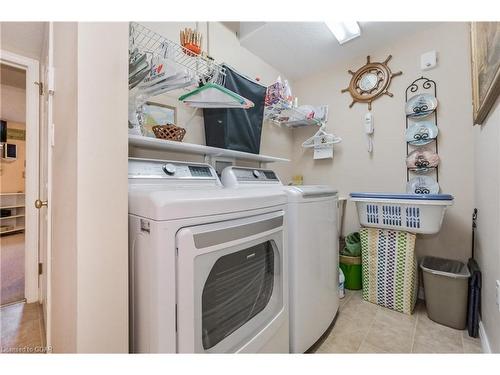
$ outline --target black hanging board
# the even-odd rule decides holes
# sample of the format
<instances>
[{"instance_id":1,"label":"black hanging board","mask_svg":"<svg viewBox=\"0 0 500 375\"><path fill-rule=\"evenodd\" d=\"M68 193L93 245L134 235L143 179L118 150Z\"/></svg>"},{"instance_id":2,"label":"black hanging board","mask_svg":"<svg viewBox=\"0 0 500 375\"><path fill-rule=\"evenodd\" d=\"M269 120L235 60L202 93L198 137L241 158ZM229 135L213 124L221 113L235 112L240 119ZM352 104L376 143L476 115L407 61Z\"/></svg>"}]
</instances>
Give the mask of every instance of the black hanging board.
<instances>
[{"instance_id":1,"label":"black hanging board","mask_svg":"<svg viewBox=\"0 0 500 375\"><path fill-rule=\"evenodd\" d=\"M203 109L205 131L206 145L216 147L257 154L259 154L263 119L265 97L267 88L238 73L226 65L223 65L226 74L225 81L225 87L250 100L254 103L255 107L248 109Z\"/></svg>"}]
</instances>

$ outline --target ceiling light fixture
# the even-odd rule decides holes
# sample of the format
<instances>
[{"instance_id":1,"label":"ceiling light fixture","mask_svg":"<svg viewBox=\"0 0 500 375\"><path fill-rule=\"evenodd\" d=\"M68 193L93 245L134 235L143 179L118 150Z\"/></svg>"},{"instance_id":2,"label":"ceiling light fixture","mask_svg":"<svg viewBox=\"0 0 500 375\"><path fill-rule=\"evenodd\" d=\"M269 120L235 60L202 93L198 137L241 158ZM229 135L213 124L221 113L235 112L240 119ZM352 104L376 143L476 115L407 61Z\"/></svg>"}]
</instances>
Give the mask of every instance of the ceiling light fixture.
<instances>
[{"instance_id":1,"label":"ceiling light fixture","mask_svg":"<svg viewBox=\"0 0 500 375\"><path fill-rule=\"evenodd\" d=\"M360 36L361 32L359 25L356 21L347 21L345 22L325 22L325 23L341 45L355 38Z\"/></svg>"}]
</instances>

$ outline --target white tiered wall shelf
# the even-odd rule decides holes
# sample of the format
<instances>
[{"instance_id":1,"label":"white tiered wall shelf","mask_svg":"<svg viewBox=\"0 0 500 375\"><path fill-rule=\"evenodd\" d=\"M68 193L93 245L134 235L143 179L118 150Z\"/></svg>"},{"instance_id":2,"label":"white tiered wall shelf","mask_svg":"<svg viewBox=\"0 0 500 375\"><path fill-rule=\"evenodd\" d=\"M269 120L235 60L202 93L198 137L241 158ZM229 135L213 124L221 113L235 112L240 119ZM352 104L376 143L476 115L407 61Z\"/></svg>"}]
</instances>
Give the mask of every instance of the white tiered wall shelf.
<instances>
[{"instance_id":1,"label":"white tiered wall shelf","mask_svg":"<svg viewBox=\"0 0 500 375\"><path fill-rule=\"evenodd\" d=\"M0 193L0 207L1 211L0 220L0 235L3 235L23 232L25 228L25 197L24 193Z\"/></svg>"},{"instance_id":2,"label":"white tiered wall shelf","mask_svg":"<svg viewBox=\"0 0 500 375\"><path fill-rule=\"evenodd\" d=\"M289 162L289 159L275 157L238 151L219 148L196 144L165 140L135 135L129 135L129 145L135 147L142 149L157 150L168 152L174 152L181 153L202 155L206 157L219 157L238 160L253 161L262 163L277 162Z\"/></svg>"}]
</instances>

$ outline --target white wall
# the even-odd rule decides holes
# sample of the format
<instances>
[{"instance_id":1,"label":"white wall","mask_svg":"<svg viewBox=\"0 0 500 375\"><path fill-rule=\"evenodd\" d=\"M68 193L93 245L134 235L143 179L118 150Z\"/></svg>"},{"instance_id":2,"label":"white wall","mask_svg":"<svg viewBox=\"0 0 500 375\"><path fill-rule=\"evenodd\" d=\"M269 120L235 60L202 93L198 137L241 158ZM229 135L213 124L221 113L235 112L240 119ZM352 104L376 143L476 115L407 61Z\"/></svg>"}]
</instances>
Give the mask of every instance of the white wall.
<instances>
[{"instance_id":1,"label":"white wall","mask_svg":"<svg viewBox=\"0 0 500 375\"><path fill-rule=\"evenodd\" d=\"M54 107L55 141L53 164L53 178L52 325L53 348L55 352L128 352L128 256L127 233L127 117L128 23L56 23L54 27L54 48L55 84Z\"/></svg>"},{"instance_id":2,"label":"white wall","mask_svg":"<svg viewBox=\"0 0 500 375\"><path fill-rule=\"evenodd\" d=\"M252 78L259 77L262 84L268 85L274 82L280 73L273 67L241 46L236 35L219 22L209 22L210 55L217 61L227 63L242 73ZM280 128L268 122L264 122L263 127L260 153L272 156L282 157L291 159L292 155L293 136L291 131L285 128ZM179 31L186 27L195 28L197 23L160 22L142 22L143 25L175 42L179 42ZM177 113L178 125L185 127L186 123L193 113L193 109L178 101L179 92L163 94L149 100L177 107ZM198 110L194 118L186 127L187 131L184 141L190 143L205 144L205 137L202 110ZM171 158L180 160L203 161L200 157L181 155L167 154L160 152L144 151L131 148L130 155L138 157ZM271 167L276 170L285 183L291 179L291 163L273 163ZM199 29L203 34L203 49L207 51L207 22L199 22Z\"/></svg>"},{"instance_id":3,"label":"white wall","mask_svg":"<svg viewBox=\"0 0 500 375\"><path fill-rule=\"evenodd\" d=\"M455 205L448 210L440 235L420 236L416 243L418 256L432 254L438 256L466 260L470 254L473 187L472 175L473 161L472 123L469 40L468 25L464 23L448 23L399 40L376 50L367 50L365 55L349 62L336 62L331 68L294 83L295 92L301 104L329 104L328 130L343 138L343 142L336 146L333 160L312 161L312 150L302 150L300 144L316 130L309 128L294 130L294 141L293 174L303 174L305 184L326 183L338 188L343 197L354 191L377 191L400 192L405 190L406 179L405 112L405 89L412 81L423 75L436 81L439 104L438 114L439 136L439 154L442 160L439 178L442 192L455 195ZM348 86L350 78L347 69L356 70L366 63L366 54L371 56L372 61L384 61L389 54L394 55L389 65L393 71L403 71L403 75L394 78L389 91L394 93L394 97L383 96L374 102L372 111L375 125L374 150L371 156L366 150L366 143L362 119L367 110L367 105L356 103L352 109L347 108L352 99L348 93L341 94L340 90ZM436 49L439 57L438 67L427 72L420 72L420 54ZM359 224L354 205L349 203L346 212L344 234L359 229Z\"/></svg>"},{"instance_id":4,"label":"white wall","mask_svg":"<svg viewBox=\"0 0 500 375\"><path fill-rule=\"evenodd\" d=\"M77 226L77 130L78 126L77 115L77 23L54 23L54 66L56 71L55 78L55 92L53 106L53 119L55 127L54 137L55 143L53 151L52 212L52 254L51 293L52 297L51 306L52 313L51 320L51 332L53 351L57 353L66 352L76 352L77 346L77 238L76 230Z\"/></svg>"},{"instance_id":5,"label":"white wall","mask_svg":"<svg viewBox=\"0 0 500 375\"><path fill-rule=\"evenodd\" d=\"M500 279L500 189L500 98L482 125L474 127L474 146L475 152L474 175L474 185L475 189L474 200L475 206L478 210L475 256L482 271L481 318L484 325L492 352L500 353L500 315L499 308L496 304L496 292L495 281Z\"/></svg>"},{"instance_id":6,"label":"white wall","mask_svg":"<svg viewBox=\"0 0 500 375\"><path fill-rule=\"evenodd\" d=\"M0 117L1 119L19 123L25 123L26 119L26 91L24 88L20 88L2 84L0 87L0 95L2 96L2 100L0 104Z\"/></svg>"},{"instance_id":7,"label":"white wall","mask_svg":"<svg viewBox=\"0 0 500 375\"><path fill-rule=\"evenodd\" d=\"M128 352L128 200L128 180L127 163L128 141L126 128L128 100L128 23L78 23L78 86L77 193L78 295L77 352Z\"/></svg>"},{"instance_id":8,"label":"white wall","mask_svg":"<svg viewBox=\"0 0 500 375\"><path fill-rule=\"evenodd\" d=\"M0 22L0 32L1 48L22 56L28 57L39 61L42 53L42 47L43 43L45 22L16 22L8 21L6 22Z\"/></svg>"}]
</instances>

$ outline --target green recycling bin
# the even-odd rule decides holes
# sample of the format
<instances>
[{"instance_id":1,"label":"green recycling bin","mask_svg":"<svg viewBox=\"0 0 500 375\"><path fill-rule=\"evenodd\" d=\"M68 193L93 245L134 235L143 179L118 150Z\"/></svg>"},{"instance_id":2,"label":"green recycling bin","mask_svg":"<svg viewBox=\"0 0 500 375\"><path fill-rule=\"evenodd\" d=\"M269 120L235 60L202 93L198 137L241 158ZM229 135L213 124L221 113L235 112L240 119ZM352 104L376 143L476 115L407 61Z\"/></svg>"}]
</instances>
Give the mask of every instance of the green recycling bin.
<instances>
[{"instance_id":1,"label":"green recycling bin","mask_svg":"<svg viewBox=\"0 0 500 375\"><path fill-rule=\"evenodd\" d=\"M344 285L346 289L353 290L358 290L362 289L362 277L361 260L361 256L351 256L339 255L339 264L345 277L345 281Z\"/></svg>"},{"instance_id":2,"label":"green recycling bin","mask_svg":"<svg viewBox=\"0 0 500 375\"><path fill-rule=\"evenodd\" d=\"M353 290L358 290L362 289L361 251L361 241L359 232L353 232L346 236L346 237L339 247L341 250L339 256L339 265L345 277L345 281L344 285L346 289Z\"/></svg>"}]
</instances>

